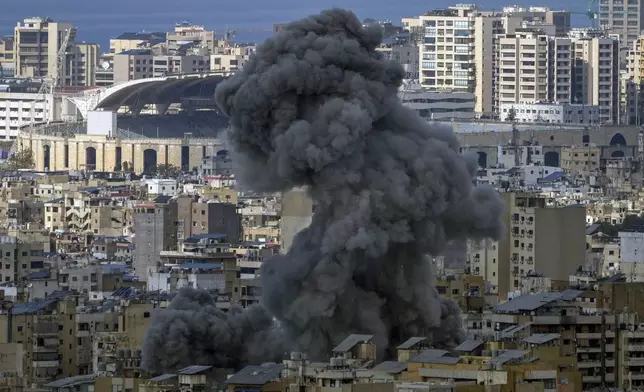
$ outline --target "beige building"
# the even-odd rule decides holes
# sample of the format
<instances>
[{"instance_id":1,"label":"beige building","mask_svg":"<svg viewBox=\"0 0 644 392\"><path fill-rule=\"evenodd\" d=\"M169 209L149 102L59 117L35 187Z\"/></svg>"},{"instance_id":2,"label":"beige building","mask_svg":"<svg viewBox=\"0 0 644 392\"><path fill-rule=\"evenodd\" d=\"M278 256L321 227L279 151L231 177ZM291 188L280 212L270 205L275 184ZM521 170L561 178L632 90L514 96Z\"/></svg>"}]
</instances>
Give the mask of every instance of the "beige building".
<instances>
[{"instance_id":1,"label":"beige building","mask_svg":"<svg viewBox=\"0 0 644 392\"><path fill-rule=\"evenodd\" d=\"M76 32L72 24L56 22L49 18L26 18L23 23L19 23L14 30L14 65L16 77L53 77L56 70L57 55L60 49L60 45L66 34L70 33L69 46L73 44ZM68 53L58 72L61 77L59 81L60 85L73 85L74 77L73 73L69 66L71 62L72 55Z\"/></svg>"},{"instance_id":2,"label":"beige building","mask_svg":"<svg viewBox=\"0 0 644 392\"><path fill-rule=\"evenodd\" d=\"M526 22L532 25L543 25L560 34L566 33L570 25L570 13L563 11L554 11L541 7L522 8L514 7L505 7L503 12L481 11L474 5L457 5L444 10L435 10L421 16L416 20L409 18L403 19L403 26L410 31L421 31L424 37L420 50L420 82L423 87L475 92L477 97L476 111L490 113L498 110L498 96L497 87L499 62L503 59L498 57L499 38L512 34Z\"/></svg>"},{"instance_id":3,"label":"beige building","mask_svg":"<svg viewBox=\"0 0 644 392\"><path fill-rule=\"evenodd\" d=\"M575 68L573 74L575 79L573 89L573 98L575 103L600 106L600 124L619 124L620 85L619 80L619 41L609 38L582 38L574 40L573 56Z\"/></svg>"},{"instance_id":4,"label":"beige building","mask_svg":"<svg viewBox=\"0 0 644 392\"><path fill-rule=\"evenodd\" d=\"M74 55L72 64L73 68L73 73L75 77L75 81L73 84L76 86L96 86L96 70L99 65L100 48L98 44L86 43L76 43L74 47Z\"/></svg>"},{"instance_id":5,"label":"beige building","mask_svg":"<svg viewBox=\"0 0 644 392\"><path fill-rule=\"evenodd\" d=\"M619 3L606 0L600 0L599 9L599 27L613 34L618 34L621 45L625 48L629 48L638 37L641 31L644 27L644 10L641 2L630 0L626 3L625 2Z\"/></svg>"},{"instance_id":6,"label":"beige building","mask_svg":"<svg viewBox=\"0 0 644 392\"><path fill-rule=\"evenodd\" d=\"M13 37L0 37L0 76L8 76L8 72L7 74L4 73L9 71L9 69L13 69L13 49L14 41Z\"/></svg>"},{"instance_id":7,"label":"beige building","mask_svg":"<svg viewBox=\"0 0 644 392\"><path fill-rule=\"evenodd\" d=\"M142 46L148 46L147 43L165 40L166 34L165 32L154 32L152 33L125 33L116 38L110 40L110 54L113 55L126 51L141 49Z\"/></svg>"},{"instance_id":8,"label":"beige building","mask_svg":"<svg viewBox=\"0 0 644 392\"><path fill-rule=\"evenodd\" d=\"M224 47L219 47L215 48L213 53L210 57L210 66L212 71L233 71L242 68L245 63L249 60L251 55L255 50L255 46L228 46Z\"/></svg>"},{"instance_id":9,"label":"beige building","mask_svg":"<svg viewBox=\"0 0 644 392\"><path fill-rule=\"evenodd\" d=\"M549 97L549 78L552 71L549 62L550 45L547 34L531 31L522 31L499 39L499 64L498 68L499 80L498 100L499 105L517 103L531 103L541 101L547 101ZM564 102L570 102L569 92ZM566 72L570 75L570 61ZM570 90L570 83L568 83L568 93Z\"/></svg>"},{"instance_id":10,"label":"beige building","mask_svg":"<svg viewBox=\"0 0 644 392\"><path fill-rule=\"evenodd\" d=\"M151 50L130 50L114 55L113 63L114 73L113 83L118 83L138 79L157 77L164 76L168 74L180 74L211 71L210 56L199 56L189 55L185 56L173 55L157 55Z\"/></svg>"},{"instance_id":11,"label":"beige building","mask_svg":"<svg viewBox=\"0 0 644 392\"><path fill-rule=\"evenodd\" d=\"M601 154L601 148L591 144L585 144L585 145L566 147L562 147L561 152L561 157L560 162L561 168L570 173L572 178L587 181L588 181L591 174L599 174Z\"/></svg>"},{"instance_id":12,"label":"beige building","mask_svg":"<svg viewBox=\"0 0 644 392\"><path fill-rule=\"evenodd\" d=\"M173 32L168 32L165 37L168 49L171 51L179 49L181 46L189 43L205 49L207 53L212 53L217 43L215 39L215 32L206 30L204 26L193 25L187 22L182 22L175 25Z\"/></svg>"},{"instance_id":13,"label":"beige building","mask_svg":"<svg viewBox=\"0 0 644 392\"><path fill-rule=\"evenodd\" d=\"M521 291L521 279L533 272L554 280L568 280L569 275L585 262L585 209L573 207L558 208L546 206L546 199L535 194L511 193L503 193L505 208L502 218L508 231L500 242L486 241L479 243L471 243L468 247L468 257L471 273L482 276L492 286L490 290L501 298L507 298L508 292Z\"/></svg>"}]
</instances>

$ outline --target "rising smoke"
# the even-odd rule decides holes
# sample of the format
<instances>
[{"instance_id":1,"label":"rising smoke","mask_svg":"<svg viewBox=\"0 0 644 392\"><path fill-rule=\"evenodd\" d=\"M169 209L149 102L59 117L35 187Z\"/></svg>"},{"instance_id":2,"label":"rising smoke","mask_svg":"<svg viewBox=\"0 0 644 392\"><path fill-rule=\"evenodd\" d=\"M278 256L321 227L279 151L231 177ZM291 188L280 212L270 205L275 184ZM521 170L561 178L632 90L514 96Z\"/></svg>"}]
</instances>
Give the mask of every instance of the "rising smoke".
<instances>
[{"instance_id":1,"label":"rising smoke","mask_svg":"<svg viewBox=\"0 0 644 392\"><path fill-rule=\"evenodd\" d=\"M386 60L375 50L382 38L378 26L363 27L352 12L335 9L295 22L263 44L243 70L220 85L215 95L219 105L231 120L230 140L243 169L237 176L254 190L278 191L306 185L317 206L310 226L297 235L288 253L264 262L261 271L263 297L261 306L225 314L214 309L211 298L191 290L182 291L169 310L158 312L144 344L144 365L155 373L199 362L219 366L239 366L245 363L278 359L287 350L298 349L318 359L327 356L333 346L352 333L371 333L383 358L388 348L412 336L428 336L437 348L449 348L464 339L458 306L438 296L427 255L441 255L449 242L471 238L498 237L502 231L500 198L492 188L475 188L472 184L477 159L460 154L458 141L450 129L429 124L401 104L396 94L405 73L398 64ZM269 322L273 316L279 324Z\"/></svg>"}]
</instances>

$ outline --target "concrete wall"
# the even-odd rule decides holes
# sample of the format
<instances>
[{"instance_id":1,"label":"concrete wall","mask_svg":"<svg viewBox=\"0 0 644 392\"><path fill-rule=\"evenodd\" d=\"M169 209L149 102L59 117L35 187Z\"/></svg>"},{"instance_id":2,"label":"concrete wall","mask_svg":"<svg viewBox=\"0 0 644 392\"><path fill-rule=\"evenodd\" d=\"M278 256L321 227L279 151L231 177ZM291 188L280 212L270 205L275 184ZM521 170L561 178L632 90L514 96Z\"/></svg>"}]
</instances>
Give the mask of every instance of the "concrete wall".
<instances>
[{"instance_id":1,"label":"concrete wall","mask_svg":"<svg viewBox=\"0 0 644 392\"><path fill-rule=\"evenodd\" d=\"M540 208L535 210L535 270L552 279L565 280L581 265L585 263L585 207L568 207L566 208Z\"/></svg>"}]
</instances>

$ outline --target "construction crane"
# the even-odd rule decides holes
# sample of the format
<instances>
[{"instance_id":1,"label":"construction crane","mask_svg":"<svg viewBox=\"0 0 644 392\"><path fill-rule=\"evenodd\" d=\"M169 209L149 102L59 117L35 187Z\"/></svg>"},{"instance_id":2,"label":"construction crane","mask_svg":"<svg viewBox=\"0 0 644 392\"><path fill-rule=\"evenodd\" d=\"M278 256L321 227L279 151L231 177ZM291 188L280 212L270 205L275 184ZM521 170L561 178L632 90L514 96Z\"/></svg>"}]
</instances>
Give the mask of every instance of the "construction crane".
<instances>
[{"instance_id":1,"label":"construction crane","mask_svg":"<svg viewBox=\"0 0 644 392\"><path fill-rule=\"evenodd\" d=\"M596 28L600 27L597 22L598 19L597 4L596 0L589 0L588 5L588 9L584 12L579 12L581 11L575 12L571 12L571 14L584 15L588 16L590 27L592 28Z\"/></svg>"},{"instance_id":2,"label":"construction crane","mask_svg":"<svg viewBox=\"0 0 644 392\"><path fill-rule=\"evenodd\" d=\"M59 84L63 67L63 63L65 63L70 43L74 40L76 31L75 28L69 28L64 31L60 46L56 56L53 72L45 78L39 90L39 94L48 94L53 101L53 96L56 88ZM49 116L46 112L47 123L50 121Z\"/></svg>"}]
</instances>

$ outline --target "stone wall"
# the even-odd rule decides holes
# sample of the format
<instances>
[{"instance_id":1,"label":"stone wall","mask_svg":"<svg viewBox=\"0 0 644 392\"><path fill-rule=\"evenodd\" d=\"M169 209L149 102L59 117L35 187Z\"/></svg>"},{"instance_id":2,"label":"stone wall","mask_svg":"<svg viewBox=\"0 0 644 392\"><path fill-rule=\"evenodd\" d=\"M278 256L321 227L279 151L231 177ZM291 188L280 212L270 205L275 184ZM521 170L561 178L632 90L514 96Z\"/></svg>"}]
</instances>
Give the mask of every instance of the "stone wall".
<instances>
[{"instance_id":1,"label":"stone wall","mask_svg":"<svg viewBox=\"0 0 644 392\"><path fill-rule=\"evenodd\" d=\"M215 139L121 139L100 135L76 135L72 137L64 137L41 135L30 133L22 133L17 137L19 148L26 148L31 149L34 155L35 169L44 171L47 163L46 149L49 148L49 171L66 170L88 170L87 161L88 149L95 149L96 162L93 170L100 171L113 171L117 166L117 147L121 149L121 163L126 162L131 165L136 173L141 173L144 169L144 151L149 150L155 150L157 164L170 164L181 168L182 160L182 146L189 146L189 169L199 166L204 155L213 155L224 148L223 141ZM65 157L66 147L68 152L67 163Z\"/></svg>"}]
</instances>

